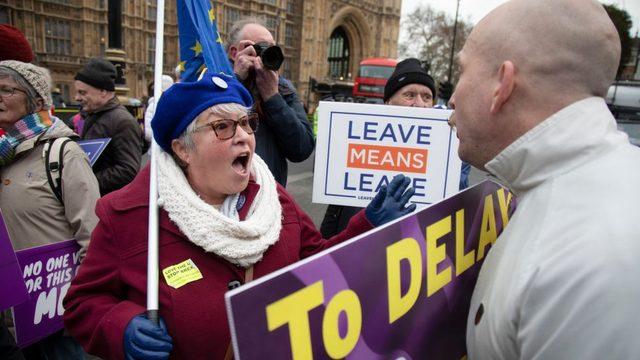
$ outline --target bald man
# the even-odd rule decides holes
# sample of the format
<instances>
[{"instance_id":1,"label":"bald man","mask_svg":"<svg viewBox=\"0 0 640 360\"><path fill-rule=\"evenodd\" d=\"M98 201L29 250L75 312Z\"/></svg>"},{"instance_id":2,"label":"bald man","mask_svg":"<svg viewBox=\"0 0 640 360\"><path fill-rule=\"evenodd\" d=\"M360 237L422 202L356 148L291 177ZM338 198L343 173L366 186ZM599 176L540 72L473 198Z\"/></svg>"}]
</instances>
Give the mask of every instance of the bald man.
<instances>
[{"instance_id":1,"label":"bald man","mask_svg":"<svg viewBox=\"0 0 640 360\"><path fill-rule=\"evenodd\" d=\"M640 357L640 222L638 207L640 203L640 149L631 145L624 133L619 132L603 98L616 73L620 55L620 42L616 30L601 5L591 0L513 0L497 8L476 25L459 55L461 77L451 100L455 113L452 118L460 140L459 154L462 159L492 174L517 196L518 208L507 227L494 244L483 265L472 298L467 327L467 346L470 359L631 359Z\"/></svg>"}]
</instances>

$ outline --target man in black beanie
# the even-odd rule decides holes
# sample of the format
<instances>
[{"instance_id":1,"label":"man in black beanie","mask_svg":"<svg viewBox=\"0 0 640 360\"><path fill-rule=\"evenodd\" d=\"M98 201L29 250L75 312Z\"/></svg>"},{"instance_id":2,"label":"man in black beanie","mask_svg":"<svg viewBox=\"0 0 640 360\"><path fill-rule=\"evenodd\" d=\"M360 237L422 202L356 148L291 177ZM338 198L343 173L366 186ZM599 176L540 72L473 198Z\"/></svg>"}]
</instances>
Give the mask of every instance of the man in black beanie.
<instances>
[{"instance_id":1,"label":"man in black beanie","mask_svg":"<svg viewBox=\"0 0 640 360\"><path fill-rule=\"evenodd\" d=\"M100 191L103 196L128 184L135 176L139 170L142 153L141 132L137 122L134 118L119 102L115 94L115 81L117 73L115 67L109 61L98 58L93 58L76 75L74 84L76 91L75 100L81 104L81 114L84 120L84 125L80 136L82 140L102 138L111 138L110 142L93 167L94 172L99 183Z\"/></svg>"},{"instance_id":2,"label":"man in black beanie","mask_svg":"<svg viewBox=\"0 0 640 360\"><path fill-rule=\"evenodd\" d=\"M414 58L408 58L398 63L393 73L386 83L384 91L384 104L403 106L424 107L429 108L433 107L433 101L436 94L435 83L433 79L422 66L419 60Z\"/></svg>"},{"instance_id":3,"label":"man in black beanie","mask_svg":"<svg viewBox=\"0 0 640 360\"><path fill-rule=\"evenodd\" d=\"M393 73L386 83L384 91L384 102L388 105L405 106L429 108L433 108L433 101L436 93L434 80L421 65L420 61L414 58L408 58L398 63ZM349 221L362 208L349 206L335 205L329 205L327 209L320 228L323 237L328 238L340 232L345 229ZM463 185L461 182L461 189Z\"/></svg>"}]
</instances>

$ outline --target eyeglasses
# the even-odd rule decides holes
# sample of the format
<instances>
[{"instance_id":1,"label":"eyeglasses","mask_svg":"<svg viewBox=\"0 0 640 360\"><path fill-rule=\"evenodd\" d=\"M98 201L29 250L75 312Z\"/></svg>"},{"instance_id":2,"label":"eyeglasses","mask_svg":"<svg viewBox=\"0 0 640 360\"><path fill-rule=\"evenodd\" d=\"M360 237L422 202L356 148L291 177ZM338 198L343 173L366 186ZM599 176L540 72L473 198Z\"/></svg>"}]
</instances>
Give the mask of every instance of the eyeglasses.
<instances>
[{"instance_id":1,"label":"eyeglasses","mask_svg":"<svg viewBox=\"0 0 640 360\"><path fill-rule=\"evenodd\" d=\"M23 90L18 88L12 88L8 87L10 88L0 88L0 97L5 98L11 97L11 96L15 94L16 91L18 91L22 92L26 94L26 91Z\"/></svg>"},{"instance_id":2,"label":"eyeglasses","mask_svg":"<svg viewBox=\"0 0 640 360\"><path fill-rule=\"evenodd\" d=\"M213 130L219 140L226 140L235 136L238 124L248 134L253 134L258 128L258 114L250 114L237 120L229 119L224 119L216 120L198 127L194 129L194 132L200 131L201 129L209 127Z\"/></svg>"}]
</instances>

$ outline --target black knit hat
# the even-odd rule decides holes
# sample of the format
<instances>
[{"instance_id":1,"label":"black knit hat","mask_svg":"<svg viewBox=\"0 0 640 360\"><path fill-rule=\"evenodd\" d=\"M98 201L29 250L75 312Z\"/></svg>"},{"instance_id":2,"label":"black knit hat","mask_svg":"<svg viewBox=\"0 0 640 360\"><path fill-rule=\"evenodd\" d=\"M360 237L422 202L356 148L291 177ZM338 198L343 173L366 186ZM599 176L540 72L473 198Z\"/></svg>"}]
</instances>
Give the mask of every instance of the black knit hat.
<instances>
[{"instance_id":1,"label":"black knit hat","mask_svg":"<svg viewBox=\"0 0 640 360\"><path fill-rule=\"evenodd\" d=\"M416 83L427 86L431 91L434 98L436 97L435 83L433 79L422 66L419 60L414 58L408 58L398 63L393 73L386 83L384 91L384 102L386 102L401 88L407 85Z\"/></svg>"},{"instance_id":2,"label":"black knit hat","mask_svg":"<svg viewBox=\"0 0 640 360\"><path fill-rule=\"evenodd\" d=\"M117 74L116 69L112 63L102 58L94 58L89 61L76 75L73 79L81 81L96 88L111 91L115 91L115 81Z\"/></svg>"}]
</instances>

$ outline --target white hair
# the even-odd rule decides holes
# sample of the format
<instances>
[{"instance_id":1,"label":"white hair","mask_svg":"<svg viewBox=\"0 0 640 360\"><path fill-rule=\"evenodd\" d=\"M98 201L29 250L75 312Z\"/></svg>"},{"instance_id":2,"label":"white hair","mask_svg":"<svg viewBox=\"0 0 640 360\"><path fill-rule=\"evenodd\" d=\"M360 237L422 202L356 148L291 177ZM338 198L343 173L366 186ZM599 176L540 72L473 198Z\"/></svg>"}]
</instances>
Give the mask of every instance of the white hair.
<instances>
[{"instance_id":1,"label":"white hair","mask_svg":"<svg viewBox=\"0 0 640 360\"><path fill-rule=\"evenodd\" d=\"M241 36L241 32L244 28L244 27L248 25L253 24L259 25L266 28L266 23L262 19L255 17L247 17L239 20L233 23L231 27L227 36L226 46L226 51L229 51L230 46L237 44L241 40L242 40Z\"/></svg>"},{"instance_id":2,"label":"white hair","mask_svg":"<svg viewBox=\"0 0 640 360\"><path fill-rule=\"evenodd\" d=\"M250 109L242 105L235 103L221 103L213 106L205 110L193 120L179 137L178 140L181 141L187 150L192 151L195 149L195 144L193 140L193 135L197 126L197 121L205 112L208 115L213 115L221 117L227 117L240 115L241 116L247 115Z\"/></svg>"}]
</instances>

